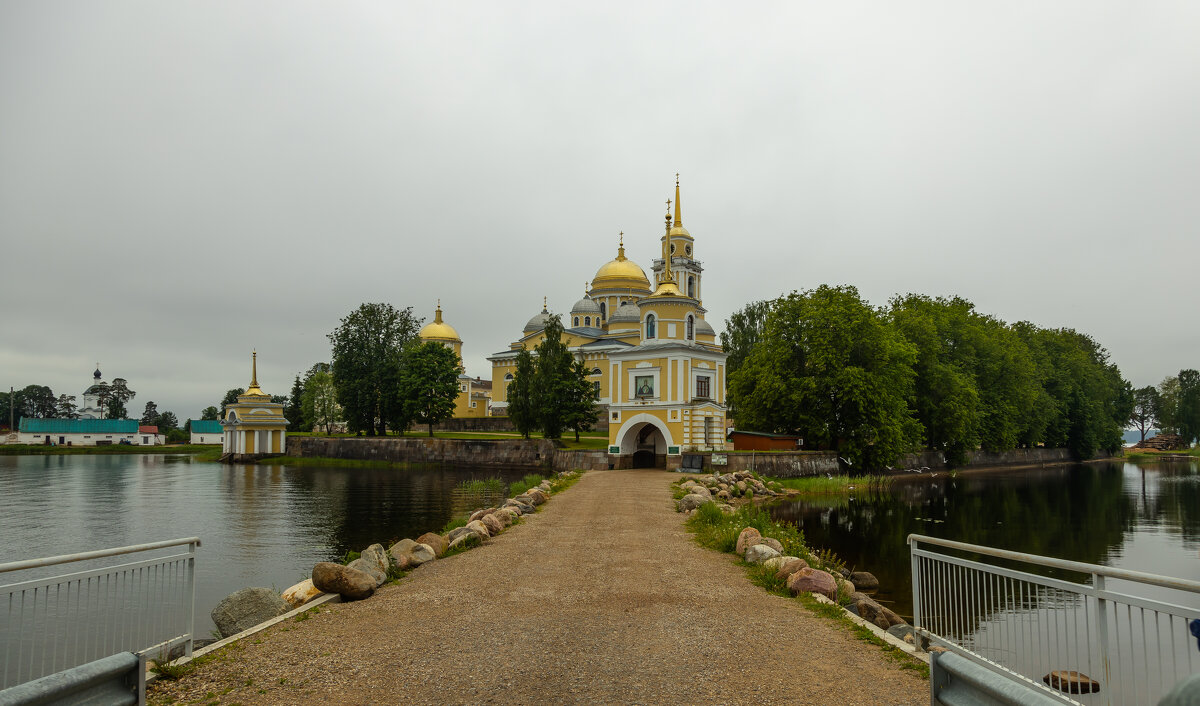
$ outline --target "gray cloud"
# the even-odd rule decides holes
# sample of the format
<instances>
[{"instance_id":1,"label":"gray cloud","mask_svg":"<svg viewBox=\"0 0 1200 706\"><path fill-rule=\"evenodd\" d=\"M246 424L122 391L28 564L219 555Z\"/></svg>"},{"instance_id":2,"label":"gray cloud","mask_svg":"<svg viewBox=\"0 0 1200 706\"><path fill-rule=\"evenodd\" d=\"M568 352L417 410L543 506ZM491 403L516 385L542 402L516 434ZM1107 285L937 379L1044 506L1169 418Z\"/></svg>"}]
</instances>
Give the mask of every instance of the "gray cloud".
<instances>
[{"instance_id":1,"label":"gray cloud","mask_svg":"<svg viewBox=\"0 0 1200 706\"><path fill-rule=\"evenodd\" d=\"M558 312L569 308L625 230L629 256L649 267L675 171L682 173L684 216L706 268L705 303L714 326L746 302L824 283L850 283L877 305L902 291L965 296L999 318L1078 328L1100 339L1136 386L1199 363L1200 329L1189 324L1200 298L1188 273L1198 254L1200 171L1200 9L1193 3L845 4L533 4L246 3L18 2L0 5L0 292L6 305L0 355L3 385L45 384L78 395L98 359L107 377L124 376L139 395L185 418L248 380L248 351L257 346L263 387L284 395L295 373L328 356L327 333L361 301L387 301L430 317L437 297L462 336L468 372L488 377L485 355L505 348L546 295Z\"/></svg>"}]
</instances>

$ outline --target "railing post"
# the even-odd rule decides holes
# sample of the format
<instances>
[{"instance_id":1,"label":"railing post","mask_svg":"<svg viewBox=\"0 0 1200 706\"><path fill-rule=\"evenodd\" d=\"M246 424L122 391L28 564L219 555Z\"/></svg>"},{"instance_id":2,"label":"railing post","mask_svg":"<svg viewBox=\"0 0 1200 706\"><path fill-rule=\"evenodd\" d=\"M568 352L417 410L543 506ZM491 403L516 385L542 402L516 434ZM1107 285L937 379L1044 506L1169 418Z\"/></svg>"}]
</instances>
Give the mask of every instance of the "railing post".
<instances>
[{"instance_id":1,"label":"railing post","mask_svg":"<svg viewBox=\"0 0 1200 706\"><path fill-rule=\"evenodd\" d=\"M1093 572L1093 587L1096 592L1098 623L1098 635L1100 659L1103 672L1103 685L1104 703L1111 704L1112 686L1110 675L1110 667L1108 651L1109 643L1107 615L1107 602L1102 594L1105 590L1105 576Z\"/></svg>"},{"instance_id":2,"label":"railing post","mask_svg":"<svg viewBox=\"0 0 1200 706\"><path fill-rule=\"evenodd\" d=\"M914 553L918 547L918 542L910 537L909 541L910 555L910 562L912 577L913 628L919 630L923 628L922 613L922 607L920 598L922 586L920 578L919 561L920 558Z\"/></svg>"},{"instance_id":3,"label":"railing post","mask_svg":"<svg viewBox=\"0 0 1200 706\"><path fill-rule=\"evenodd\" d=\"M189 543L189 556L187 562L187 576L189 597L187 603L188 612L186 621L188 638L185 644L185 656L191 658L193 649L195 625L195 557L198 543Z\"/></svg>"}]
</instances>

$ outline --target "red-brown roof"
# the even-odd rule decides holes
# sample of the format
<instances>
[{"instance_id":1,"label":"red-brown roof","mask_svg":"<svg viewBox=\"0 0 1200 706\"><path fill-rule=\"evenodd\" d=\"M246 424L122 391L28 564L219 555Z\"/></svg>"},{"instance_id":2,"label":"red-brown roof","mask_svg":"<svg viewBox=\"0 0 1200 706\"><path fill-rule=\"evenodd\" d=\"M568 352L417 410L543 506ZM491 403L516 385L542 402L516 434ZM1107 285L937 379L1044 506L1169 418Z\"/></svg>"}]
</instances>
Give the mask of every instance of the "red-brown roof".
<instances>
[{"instance_id":1,"label":"red-brown roof","mask_svg":"<svg viewBox=\"0 0 1200 706\"><path fill-rule=\"evenodd\" d=\"M157 426L147 426L139 425L138 432L141 433L157 434L158 430Z\"/></svg>"}]
</instances>

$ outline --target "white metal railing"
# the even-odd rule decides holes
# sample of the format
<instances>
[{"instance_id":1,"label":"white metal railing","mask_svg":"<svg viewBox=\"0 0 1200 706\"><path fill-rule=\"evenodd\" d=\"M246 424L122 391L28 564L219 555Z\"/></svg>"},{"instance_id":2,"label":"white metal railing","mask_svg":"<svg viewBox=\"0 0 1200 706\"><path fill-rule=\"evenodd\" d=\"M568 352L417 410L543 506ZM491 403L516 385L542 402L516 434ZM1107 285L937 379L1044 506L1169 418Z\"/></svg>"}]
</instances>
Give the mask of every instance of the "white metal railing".
<instances>
[{"instance_id":1,"label":"white metal railing","mask_svg":"<svg viewBox=\"0 0 1200 706\"><path fill-rule=\"evenodd\" d=\"M1101 704L1154 704L1179 681L1200 670L1200 652L1188 624L1200 616L1200 582L1021 553L918 535L909 535L915 629L931 641L1011 677L1036 684L1066 703ZM1041 575L927 549L922 544L1023 565L1043 567L1043 573L1068 573L1067 578ZM1098 691L1066 693L1043 683L1052 672L1066 673L1064 688L1072 684L1071 676L1084 676L1097 683ZM1086 576L1089 583L1069 580L1071 573Z\"/></svg>"},{"instance_id":2,"label":"white metal railing","mask_svg":"<svg viewBox=\"0 0 1200 706\"><path fill-rule=\"evenodd\" d=\"M6 688L125 651L155 658L181 645L190 657L194 632L195 558L201 539L192 537L166 541L0 564L0 580L27 577L17 582L0 586L0 650L3 654L0 688ZM132 561L47 577L28 577L33 572L75 562L90 562L116 556L129 557Z\"/></svg>"}]
</instances>

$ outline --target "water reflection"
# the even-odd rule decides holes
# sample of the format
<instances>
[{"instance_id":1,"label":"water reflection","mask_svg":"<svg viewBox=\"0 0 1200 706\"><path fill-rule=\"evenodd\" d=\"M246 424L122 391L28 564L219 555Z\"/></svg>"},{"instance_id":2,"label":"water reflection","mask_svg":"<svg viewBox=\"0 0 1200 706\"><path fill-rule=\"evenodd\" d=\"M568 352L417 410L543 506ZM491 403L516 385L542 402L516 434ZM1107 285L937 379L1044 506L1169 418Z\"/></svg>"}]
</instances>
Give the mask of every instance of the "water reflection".
<instances>
[{"instance_id":1,"label":"water reflection","mask_svg":"<svg viewBox=\"0 0 1200 706\"><path fill-rule=\"evenodd\" d=\"M880 599L906 618L911 618L912 608L910 563L906 538L911 532L1046 556L1172 575L1200 580L1200 472L1194 462L1141 465L1106 463L933 477L926 475L900 479L889 491L878 495L784 503L773 507L774 516L798 523L812 547L833 549L849 566L871 571L881 580ZM1080 578L1046 570L1045 574L1075 580Z\"/></svg>"},{"instance_id":2,"label":"water reflection","mask_svg":"<svg viewBox=\"0 0 1200 706\"><path fill-rule=\"evenodd\" d=\"M205 463L181 455L0 456L0 562L128 545L194 535L202 538L197 571L197 633L203 637L212 627L208 612L224 596L246 586L274 586L280 590L307 576L315 562L343 556L347 551L440 529L455 513L452 489L462 480L498 477L507 482L520 479L527 471L419 466L381 468L260 466Z\"/></svg>"}]
</instances>

